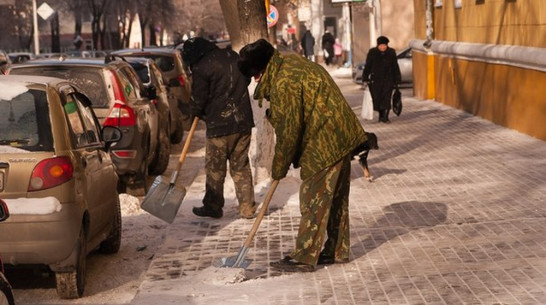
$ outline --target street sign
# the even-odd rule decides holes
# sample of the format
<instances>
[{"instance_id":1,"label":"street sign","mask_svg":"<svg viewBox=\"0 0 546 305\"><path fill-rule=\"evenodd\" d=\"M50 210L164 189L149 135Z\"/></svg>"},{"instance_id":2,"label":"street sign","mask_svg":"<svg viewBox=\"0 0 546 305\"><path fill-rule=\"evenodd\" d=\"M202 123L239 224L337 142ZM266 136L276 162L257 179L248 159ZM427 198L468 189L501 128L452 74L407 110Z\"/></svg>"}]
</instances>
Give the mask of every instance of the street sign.
<instances>
[{"instance_id":1,"label":"street sign","mask_svg":"<svg viewBox=\"0 0 546 305\"><path fill-rule=\"evenodd\" d=\"M278 11L275 6L271 5L269 7L269 13L267 16L267 25L268 27L272 27L278 22L279 16L279 15Z\"/></svg>"},{"instance_id":2,"label":"street sign","mask_svg":"<svg viewBox=\"0 0 546 305\"><path fill-rule=\"evenodd\" d=\"M41 4L37 10L37 14L45 20L46 20L55 12L45 1L42 5Z\"/></svg>"}]
</instances>

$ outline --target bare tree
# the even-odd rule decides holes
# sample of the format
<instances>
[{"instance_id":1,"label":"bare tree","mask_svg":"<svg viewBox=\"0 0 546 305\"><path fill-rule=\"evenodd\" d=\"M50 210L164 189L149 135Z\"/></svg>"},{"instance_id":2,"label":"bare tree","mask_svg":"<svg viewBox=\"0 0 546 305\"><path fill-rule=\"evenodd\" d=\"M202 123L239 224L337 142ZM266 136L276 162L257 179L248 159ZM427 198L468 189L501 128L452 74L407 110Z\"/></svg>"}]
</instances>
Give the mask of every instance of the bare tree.
<instances>
[{"instance_id":1,"label":"bare tree","mask_svg":"<svg viewBox=\"0 0 546 305\"><path fill-rule=\"evenodd\" d=\"M91 26L92 30L92 35L93 47L96 49L102 49L104 46L103 28L101 23L101 19L102 19L106 8L110 1L108 0L87 0L89 8L92 14Z\"/></svg>"},{"instance_id":2,"label":"bare tree","mask_svg":"<svg viewBox=\"0 0 546 305\"><path fill-rule=\"evenodd\" d=\"M29 49L33 40L32 4L32 1L16 1L14 5L4 5L0 6L0 28L2 29L2 33L0 36L0 44L5 48Z\"/></svg>"}]
</instances>

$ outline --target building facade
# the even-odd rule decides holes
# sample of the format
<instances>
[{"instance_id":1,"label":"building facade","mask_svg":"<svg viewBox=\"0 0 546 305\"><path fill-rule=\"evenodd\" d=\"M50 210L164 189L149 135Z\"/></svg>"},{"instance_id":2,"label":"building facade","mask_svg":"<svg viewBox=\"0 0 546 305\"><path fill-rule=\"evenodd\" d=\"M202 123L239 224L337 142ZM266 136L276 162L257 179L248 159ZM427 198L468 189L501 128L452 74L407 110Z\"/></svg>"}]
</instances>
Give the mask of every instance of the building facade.
<instances>
[{"instance_id":1,"label":"building facade","mask_svg":"<svg viewBox=\"0 0 546 305\"><path fill-rule=\"evenodd\" d=\"M414 0L416 39L411 42L413 50L414 84L414 93L416 97L435 100L489 120L495 123L546 141L546 125L542 122L546 121L546 88L542 85L546 80L546 0Z\"/></svg>"}]
</instances>

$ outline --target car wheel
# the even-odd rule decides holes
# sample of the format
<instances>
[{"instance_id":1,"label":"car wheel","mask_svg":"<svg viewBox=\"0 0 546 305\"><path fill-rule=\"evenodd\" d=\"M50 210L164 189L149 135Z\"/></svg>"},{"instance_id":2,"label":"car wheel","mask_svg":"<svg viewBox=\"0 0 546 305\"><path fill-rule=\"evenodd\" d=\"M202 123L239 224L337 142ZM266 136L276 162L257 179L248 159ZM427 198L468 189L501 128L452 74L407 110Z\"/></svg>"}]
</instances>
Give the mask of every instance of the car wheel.
<instances>
[{"instance_id":1,"label":"car wheel","mask_svg":"<svg viewBox=\"0 0 546 305\"><path fill-rule=\"evenodd\" d=\"M107 239L103 241L100 245L99 251L106 254L110 254L117 253L119 250L121 245L122 225L122 220L120 204L119 199L119 195L116 201L116 210L113 222L112 229Z\"/></svg>"},{"instance_id":2,"label":"car wheel","mask_svg":"<svg viewBox=\"0 0 546 305\"><path fill-rule=\"evenodd\" d=\"M119 177L118 183L117 186L117 190L118 194L125 193L127 192L127 183L126 178L122 177Z\"/></svg>"},{"instance_id":3,"label":"car wheel","mask_svg":"<svg viewBox=\"0 0 546 305\"><path fill-rule=\"evenodd\" d=\"M16 304L14 302L14 298L11 286L5 277L3 273L0 273L0 304L12 305Z\"/></svg>"},{"instance_id":4,"label":"car wheel","mask_svg":"<svg viewBox=\"0 0 546 305\"><path fill-rule=\"evenodd\" d=\"M168 137L167 131L163 129L160 132L159 142L157 146L155 159L150 163L149 170L150 173L159 175L163 173L167 169L169 161L170 153L170 141Z\"/></svg>"},{"instance_id":5,"label":"car wheel","mask_svg":"<svg viewBox=\"0 0 546 305\"><path fill-rule=\"evenodd\" d=\"M78 239L77 262L74 271L68 272L55 272L56 280L56 288L58 296L63 299L73 299L81 297L84 291L86 271L87 242L84 226L82 225Z\"/></svg>"}]
</instances>

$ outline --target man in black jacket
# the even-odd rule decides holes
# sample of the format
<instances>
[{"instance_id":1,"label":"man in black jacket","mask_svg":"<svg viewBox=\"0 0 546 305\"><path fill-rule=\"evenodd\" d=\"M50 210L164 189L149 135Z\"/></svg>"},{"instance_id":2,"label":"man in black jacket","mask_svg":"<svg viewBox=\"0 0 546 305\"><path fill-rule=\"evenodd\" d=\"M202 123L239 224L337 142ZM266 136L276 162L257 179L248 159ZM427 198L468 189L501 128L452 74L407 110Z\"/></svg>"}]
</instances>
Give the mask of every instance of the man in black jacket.
<instances>
[{"instance_id":1,"label":"man in black jacket","mask_svg":"<svg viewBox=\"0 0 546 305\"><path fill-rule=\"evenodd\" d=\"M386 36L381 36L377 38L377 46L370 49L367 55L366 61L363 73L363 80L369 83L370 92L372 97L374 111L379 111L379 122L390 123L388 116L391 108L391 98L394 87L400 83L401 79L401 74L397 60L396 51L388 46L389 40Z\"/></svg>"},{"instance_id":2,"label":"man in black jacket","mask_svg":"<svg viewBox=\"0 0 546 305\"><path fill-rule=\"evenodd\" d=\"M202 207L194 207L193 212L196 216L219 218L223 217L224 195L224 184L229 160L230 174L234 182L236 194L239 204L239 215L244 218L253 218L256 208L251 170L248 154L251 137L251 130L254 124L248 89L249 79L240 73L237 64L238 54L229 48L223 49L218 48L214 43L202 38L193 38L184 42L183 51L183 59L189 66L192 72L192 98L190 102L190 107L192 114L206 121L206 190Z\"/></svg>"}]
</instances>

